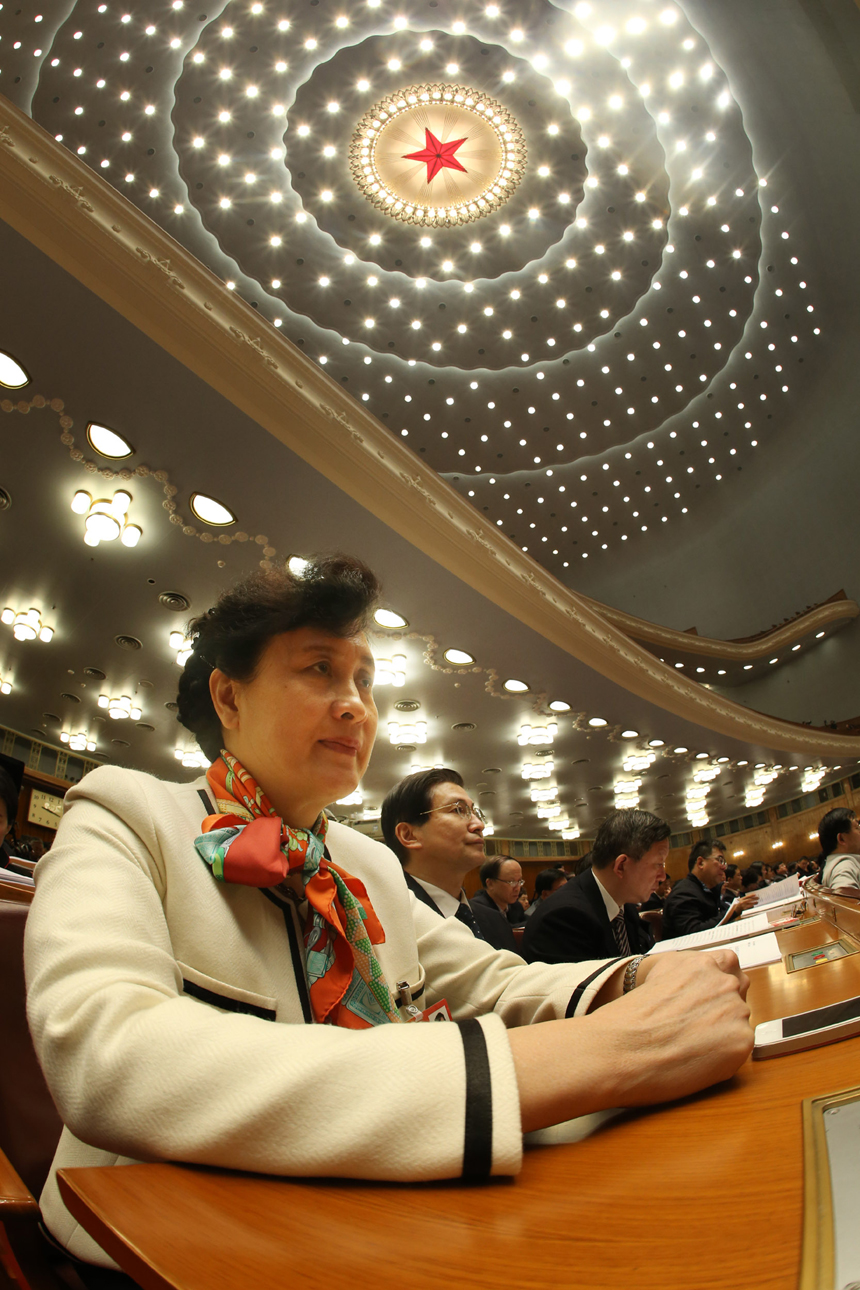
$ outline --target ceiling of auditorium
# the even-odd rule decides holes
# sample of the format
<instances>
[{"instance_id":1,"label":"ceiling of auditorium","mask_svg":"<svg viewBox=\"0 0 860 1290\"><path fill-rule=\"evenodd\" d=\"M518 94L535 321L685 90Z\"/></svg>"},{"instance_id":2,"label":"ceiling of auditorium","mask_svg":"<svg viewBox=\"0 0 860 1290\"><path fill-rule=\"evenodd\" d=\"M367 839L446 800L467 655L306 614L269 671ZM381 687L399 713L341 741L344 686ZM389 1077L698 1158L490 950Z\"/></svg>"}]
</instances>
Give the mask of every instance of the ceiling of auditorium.
<instances>
[{"instance_id":1,"label":"ceiling of auditorium","mask_svg":"<svg viewBox=\"0 0 860 1290\"><path fill-rule=\"evenodd\" d=\"M0 86L25 110L255 306L541 564L572 586L583 560L623 560L658 527L685 528L703 496L719 489L726 505L739 474L768 452L819 363L818 291L792 192L758 169L726 73L680 7L657 0L496 5L470 0L227 3L206 14L188 2L72 4L50 1L1 13ZM426 141L431 126L456 149L433 177L428 162L404 159ZM397 133L362 166L361 142L373 122ZM390 205L370 189L382 166L393 175ZM496 133L508 151L491 156Z\"/></svg>"},{"instance_id":2,"label":"ceiling of auditorium","mask_svg":"<svg viewBox=\"0 0 860 1290\"><path fill-rule=\"evenodd\" d=\"M778 452L781 433L827 370L817 272L801 209L804 195L760 165L725 70L679 6L656 3L536 4L231 2L203 15L188 3L46 4L0 10L0 89L243 297L553 575L575 587L582 565L631 559L667 528L681 544L705 498L730 510L733 490ZM624 693L499 612L328 489L324 481L10 233L3 233L5 314L18 322L0 341L34 376L25 393L62 397L76 423L71 442L51 407L28 415L41 426L0 480L13 497L14 540L6 550L20 604L56 605L61 653L37 642L13 647L25 685L4 700L3 722L55 742L61 732L87 728L104 756L164 774L177 741L171 703L177 674L166 636L186 619L163 605L158 593L180 592L197 612L260 554L279 558L345 544L384 570L388 604L409 619L404 638L378 637L377 651L407 655L405 688L383 690L383 735L401 697L419 702L430 727L427 747L384 742L367 776L364 805L377 806L386 785L416 762L454 761L485 796L498 833L536 837L546 826L534 817L516 733L551 699L570 706L556 737L561 805L587 834L608 810L628 752L655 759L643 772L642 803L686 828L685 796L697 761L722 768L709 797L712 820L743 814L757 760L772 766L773 752L709 734ZM139 549L77 547L85 521L67 511L74 488L92 490L74 457L90 418L123 434L152 469L131 484L130 520L144 529ZM175 479L182 499L196 489L226 504L249 533L225 548L188 542L161 511ZM110 693L131 693L144 712L137 724L104 720L84 668L104 671ZM800 793L804 759L789 758L765 791L765 803ZM448 647L471 652L477 671L462 671L441 657ZM141 639L144 654L121 653L116 636ZM529 695L505 693L505 678L524 678ZM268 483L283 478L288 507Z\"/></svg>"}]
</instances>

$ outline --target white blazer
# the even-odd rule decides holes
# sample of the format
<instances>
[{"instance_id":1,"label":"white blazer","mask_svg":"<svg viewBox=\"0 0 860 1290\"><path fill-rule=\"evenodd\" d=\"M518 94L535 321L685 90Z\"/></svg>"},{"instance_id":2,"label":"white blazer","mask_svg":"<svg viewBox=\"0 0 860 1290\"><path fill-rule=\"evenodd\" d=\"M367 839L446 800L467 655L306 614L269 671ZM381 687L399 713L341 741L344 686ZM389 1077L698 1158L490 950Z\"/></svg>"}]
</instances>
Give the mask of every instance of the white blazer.
<instances>
[{"instance_id":1,"label":"white blazer","mask_svg":"<svg viewBox=\"0 0 860 1290\"><path fill-rule=\"evenodd\" d=\"M64 1208L54 1176L59 1167L129 1163L134 1160L177 1160L278 1174L414 1181L518 1172L522 1153L518 1090L505 1028L586 1012L610 968L607 964L527 965L514 954L494 950L456 920L444 920L410 897L399 863L388 849L345 827L331 823L327 842L333 859L364 882L387 939L376 950L392 992L407 981L423 1007L445 997L457 1024L380 1025L362 1032L309 1023L302 931L296 911L249 887L218 883L192 845L211 806L202 799L208 783L174 784L109 765L95 770L69 792L55 844L36 869L37 889L28 919L25 950L30 1027L46 1080L66 1126L40 1204L51 1232L77 1257L110 1267L111 1260Z\"/></svg>"}]
</instances>

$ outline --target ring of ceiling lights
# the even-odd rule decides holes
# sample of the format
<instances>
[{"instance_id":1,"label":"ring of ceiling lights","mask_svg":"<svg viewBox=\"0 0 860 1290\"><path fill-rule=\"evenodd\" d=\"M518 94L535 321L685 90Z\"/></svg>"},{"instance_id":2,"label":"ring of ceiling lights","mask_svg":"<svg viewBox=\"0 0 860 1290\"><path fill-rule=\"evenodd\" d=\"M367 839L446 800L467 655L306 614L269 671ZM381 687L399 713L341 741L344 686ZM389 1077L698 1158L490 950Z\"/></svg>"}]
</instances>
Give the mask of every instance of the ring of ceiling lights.
<instances>
[{"instance_id":1,"label":"ring of ceiling lights","mask_svg":"<svg viewBox=\"0 0 860 1290\"><path fill-rule=\"evenodd\" d=\"M527 144L514 115L489 96L466 86L446 83L409 86L375 103L358 124L349 150L350 166L355 184L374 207L393 218L409 224L434 227L460 225L481 219L505 205L520 183L526 166Z\"/></svg>"},{"instance_id":2,"label":"ring of ceiling lights","mask_svg":"<svg viewBox=\"0 0 860 1290\"><path fill-rule=\"evenodd\" d=\"M571 558L610 549L694 510L699 484L732 480L780 420L812 365L799 369L818 323L789 221L776 204L762 217L760 185L741 113L703 38L674 5L594 0L567 13L542 0L511 13L465 0L455 20L378 0L341 12L279 0L277 5L228 3L213 23L183 10L151 24L154 35L136 45L129 27L105 4L96 16L79 4L39 40L52 56L29 66L34 117L89 161L243 294L390 428L475 501L504 532L562 578ZM349 140L367 108L408 84L442 84L445 79L489 91L521 124L528 148L528 169L510 202L475 225L430 230L391 219L361 199L348 170ZM90 104L72 77L82 69L103 88Z\"/></svg>"}]
</instances>

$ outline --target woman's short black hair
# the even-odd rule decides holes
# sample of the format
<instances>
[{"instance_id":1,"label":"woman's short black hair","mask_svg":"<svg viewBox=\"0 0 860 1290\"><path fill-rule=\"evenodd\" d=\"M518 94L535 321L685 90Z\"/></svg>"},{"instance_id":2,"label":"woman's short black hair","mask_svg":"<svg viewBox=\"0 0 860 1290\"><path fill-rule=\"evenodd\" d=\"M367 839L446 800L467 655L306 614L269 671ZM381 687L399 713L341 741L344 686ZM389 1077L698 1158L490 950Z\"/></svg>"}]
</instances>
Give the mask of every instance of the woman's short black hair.
<instances>
[{"instance_id":1,"label":"woman's short black hair","mask_svg":"<svg viewBox=\"0 0 860 1290\"><path fill-rule=\"evenodd\" d=\"M6 806L7 824L13 825L17 816L19 797L18 789L8 772L0 765L0 798Z\"/></svg>"},{"instance_id":2,"label":"woman's short black hair","mask_svg":"<svg viewBox=\"0 0 860 1290\"><path fill-rule=\"evenodd\" d=\"M221 726L209 692L209 676L216 667L234 680L247 681L253 677L265 647L273 637L309 625L342 638L365 630L381 590L377 577L359 560L342 554L312 560L299 576L286 569L255 573L222 594L215 606L189 624L189 636L194 646L180 679L178 695L178 720L196 736L199 745L210 761L218 757L223 742Z\"/></svg>"},{"instance_id":3,"label":"woman's short black hair","mask_svg":"<svg viewBox=\"0 0 860 1290\"><path fill-rule=\"evenodd\" d=\"M409 860L409 851L400 844L395 832L396 827L401 821L416 825L425 822L423 818L431 808L432 790L440 784L451 783L463 788L464 781L458 772L449 768L438 767L414 773L404 778L389 791L382 805L380 822L385 843L397 856L403 866Z\"/></svg>"}]
</instances>

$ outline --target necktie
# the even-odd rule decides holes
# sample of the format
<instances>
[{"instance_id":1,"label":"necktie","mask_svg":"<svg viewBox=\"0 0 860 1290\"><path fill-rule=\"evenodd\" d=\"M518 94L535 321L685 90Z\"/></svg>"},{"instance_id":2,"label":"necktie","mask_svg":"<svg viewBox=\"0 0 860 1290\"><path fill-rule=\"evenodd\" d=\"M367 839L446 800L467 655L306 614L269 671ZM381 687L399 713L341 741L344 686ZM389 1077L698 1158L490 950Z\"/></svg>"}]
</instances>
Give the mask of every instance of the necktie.
<instances>
[{"instance_id":1,"label":"necktie","mask_svg":"<svg viewBox=\"0 0 860 1290\"><path fill-rule=\"evenodd\" d=\"M468 903L461 902L454 916L459 921L466 925L472 933L476 939L485 940L482 934Z\"/></svg>"},{"instance_id":2,"label":"necktie","mask_svg":"<svg viewBox=\"0 0 860 1290\"><path fill-rule=\"evenodd\" d=\"M611 924L615 940L621 955L629 955L631 951L625 922L623 908L613 920Z\"/></svg>"}]
</instances>

